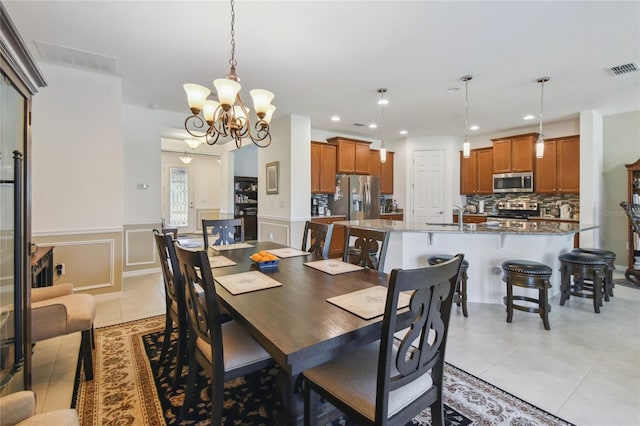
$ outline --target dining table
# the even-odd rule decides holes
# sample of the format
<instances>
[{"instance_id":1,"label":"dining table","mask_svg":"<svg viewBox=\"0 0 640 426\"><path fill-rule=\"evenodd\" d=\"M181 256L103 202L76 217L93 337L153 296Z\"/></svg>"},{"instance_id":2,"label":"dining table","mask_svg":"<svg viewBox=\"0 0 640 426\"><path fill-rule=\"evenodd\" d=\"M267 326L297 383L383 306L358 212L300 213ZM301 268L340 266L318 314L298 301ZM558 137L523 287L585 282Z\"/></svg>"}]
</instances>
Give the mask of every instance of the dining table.
<instances>
[{"instance_id":1,"label":"dining table","mask_svg":"<svg viewBox=\"0 0 640 426\"><path fill-rule=\"evenodd\" d=\"M371 269L361 269L333 275L304 264L324 259L320 256L309 253L280 258L276 267L259 271L282 285L234 295L216 280L229 275L260 270L249 257L256 252L282 249L287 247L270 241L241 244L239 248L217 250L211 247L207 248L210 257L223 256L232 261L234 265L212 268L216 291L221 303L234 320L242 324L248 331L265 349L279 366L281 372L278 382L278 386L284 409L283 418L277 423L290 424L300 424L303 418L303 407L300 386L300 374L308 369L345 354L358 347L380 339L382 327L382 315L369 319L365 319L330 302L327 299L376 286L388 286L388 275Z\"/></svg>"}]
</instances>

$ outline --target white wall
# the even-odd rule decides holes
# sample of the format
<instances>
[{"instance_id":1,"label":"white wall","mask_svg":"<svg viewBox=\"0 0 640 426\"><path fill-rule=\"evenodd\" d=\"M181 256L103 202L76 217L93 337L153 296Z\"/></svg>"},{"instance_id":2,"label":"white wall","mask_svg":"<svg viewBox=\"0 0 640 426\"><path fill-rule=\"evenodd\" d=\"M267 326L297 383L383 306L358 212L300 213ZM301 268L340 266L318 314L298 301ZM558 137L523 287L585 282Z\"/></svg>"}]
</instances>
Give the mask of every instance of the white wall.
<instances>
[{"instance_id":1,"label":"white wall","mask_svg":"<svg viewBox=\"0 0 640 426\"><path fill-rule=\"evenodd\" d=\"M162 194L161 181L161 139L166 127L180 126L184 120L185 116L177 113L121 104L122 113L124 156L123 191L124 201L124 224L160 223L161 214L161 198ZM148 189L144 190L138 189L138 184L148 184Z\"/></svg>"},{"instance_id":2,"label":"white wall","mask_svg":"<svg viewBox=\"0 0 640 426\"><path fill-rule=\"evenodd\" d=\"M258 177L258 148L255 144L248 142L243 145L241 149L234 152L234 172L235 176L239 176Z\"/></svg>"},{"instance_id":3,"label":"white wall","mask_svg":"<svg viewBox=\"0 0 640 426\"><path fill-rule=\"evenodd\" d=\"M121 228L123 223L124 200L122 191L123 181L123 140L121 81L115 77L42 63L40 67L48 83L33 99L32 200L33 205L32 224L32 233L59 232L71 230L103 230Z\"/></svg>"},{"instance_id":4,"label":"white wall","mask_svg":"<svg viewBox=\"0 0 640 426\"><path fill-rule=\"evenodd\" d=\"M603 155L603 172L604 182L602 235L603 243L603 248L614 251L617 255L616 264L626 266L627 258L627 234L629 223L626 215L619 205L621 201L627 200L627 170L624 164L631 164L640 158L640 111L613 115L604 117L603 124L603 137L605 149Z\"/></svg>"}]
</instances>

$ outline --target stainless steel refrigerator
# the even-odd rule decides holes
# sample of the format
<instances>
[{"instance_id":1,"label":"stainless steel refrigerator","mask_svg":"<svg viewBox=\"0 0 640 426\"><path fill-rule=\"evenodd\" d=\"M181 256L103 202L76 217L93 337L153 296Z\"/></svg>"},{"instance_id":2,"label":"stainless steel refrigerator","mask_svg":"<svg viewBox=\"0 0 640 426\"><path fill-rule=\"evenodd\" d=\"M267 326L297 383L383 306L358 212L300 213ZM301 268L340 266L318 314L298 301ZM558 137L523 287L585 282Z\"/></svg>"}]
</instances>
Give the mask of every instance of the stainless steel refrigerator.
<instances>
[{"instance_id":1,"label":"stainless steel refrigerator","mask_svg":"<svg viewBox=\"0 0 640 426\"><path fill-rule=\"evenodd\" d=\"M333 196L329 196L328 205L331 211L332 215L346 215L349 220L374 219L380 218L380 178L376 176L354 175L339 175L337 179L339 191Z\"/></svg>"}]
</instances>

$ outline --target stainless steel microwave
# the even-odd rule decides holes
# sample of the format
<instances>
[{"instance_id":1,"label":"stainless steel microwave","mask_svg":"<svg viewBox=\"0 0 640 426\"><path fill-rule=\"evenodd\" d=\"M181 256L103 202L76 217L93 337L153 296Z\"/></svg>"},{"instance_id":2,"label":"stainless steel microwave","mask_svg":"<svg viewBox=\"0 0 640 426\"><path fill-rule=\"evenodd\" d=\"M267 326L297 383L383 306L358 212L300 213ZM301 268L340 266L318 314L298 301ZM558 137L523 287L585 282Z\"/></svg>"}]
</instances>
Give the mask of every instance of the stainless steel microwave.
<instances>
[{"instance_id":1,"label":"stainless steel microwave","mask_svg":"<svg viewBox=\"0 0 640 426\"><path fill-rule=\"evenodd\" d=\"M533 192L533 172L524 172L520 173L515 173L493 174L493 192L496 193L523 192Z\"/></svg>"}]
</instances>

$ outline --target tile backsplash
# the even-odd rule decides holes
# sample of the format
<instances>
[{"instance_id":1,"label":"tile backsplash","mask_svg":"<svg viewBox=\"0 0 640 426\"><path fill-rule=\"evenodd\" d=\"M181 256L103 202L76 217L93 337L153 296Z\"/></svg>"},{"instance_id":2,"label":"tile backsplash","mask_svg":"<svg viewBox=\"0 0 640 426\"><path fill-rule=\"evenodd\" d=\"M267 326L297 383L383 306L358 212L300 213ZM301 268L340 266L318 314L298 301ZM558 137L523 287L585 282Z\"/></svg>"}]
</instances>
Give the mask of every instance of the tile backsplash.
<instances>
[{"instance_id":1,"label":"tile backsplash","mask_svg":"<svg viewBox=\"0 0 640 426\"><path fill-rule=\"evenodd\" d=\"M483 200L485 205L485 212L490 213L493 211L497 210L497 203L503 201L512 201L518 199L534 201L538 202L540 209L546 209L548 214L552 209L557 209L557 202L559 201L563 204L569 204L572 208L572 214L579 213L579 194L546 194L524 193L514 193L510 194L494 194L466 196L466 206L475 205L477 209L480 201Z\"/></svg>"}]
</instances>

